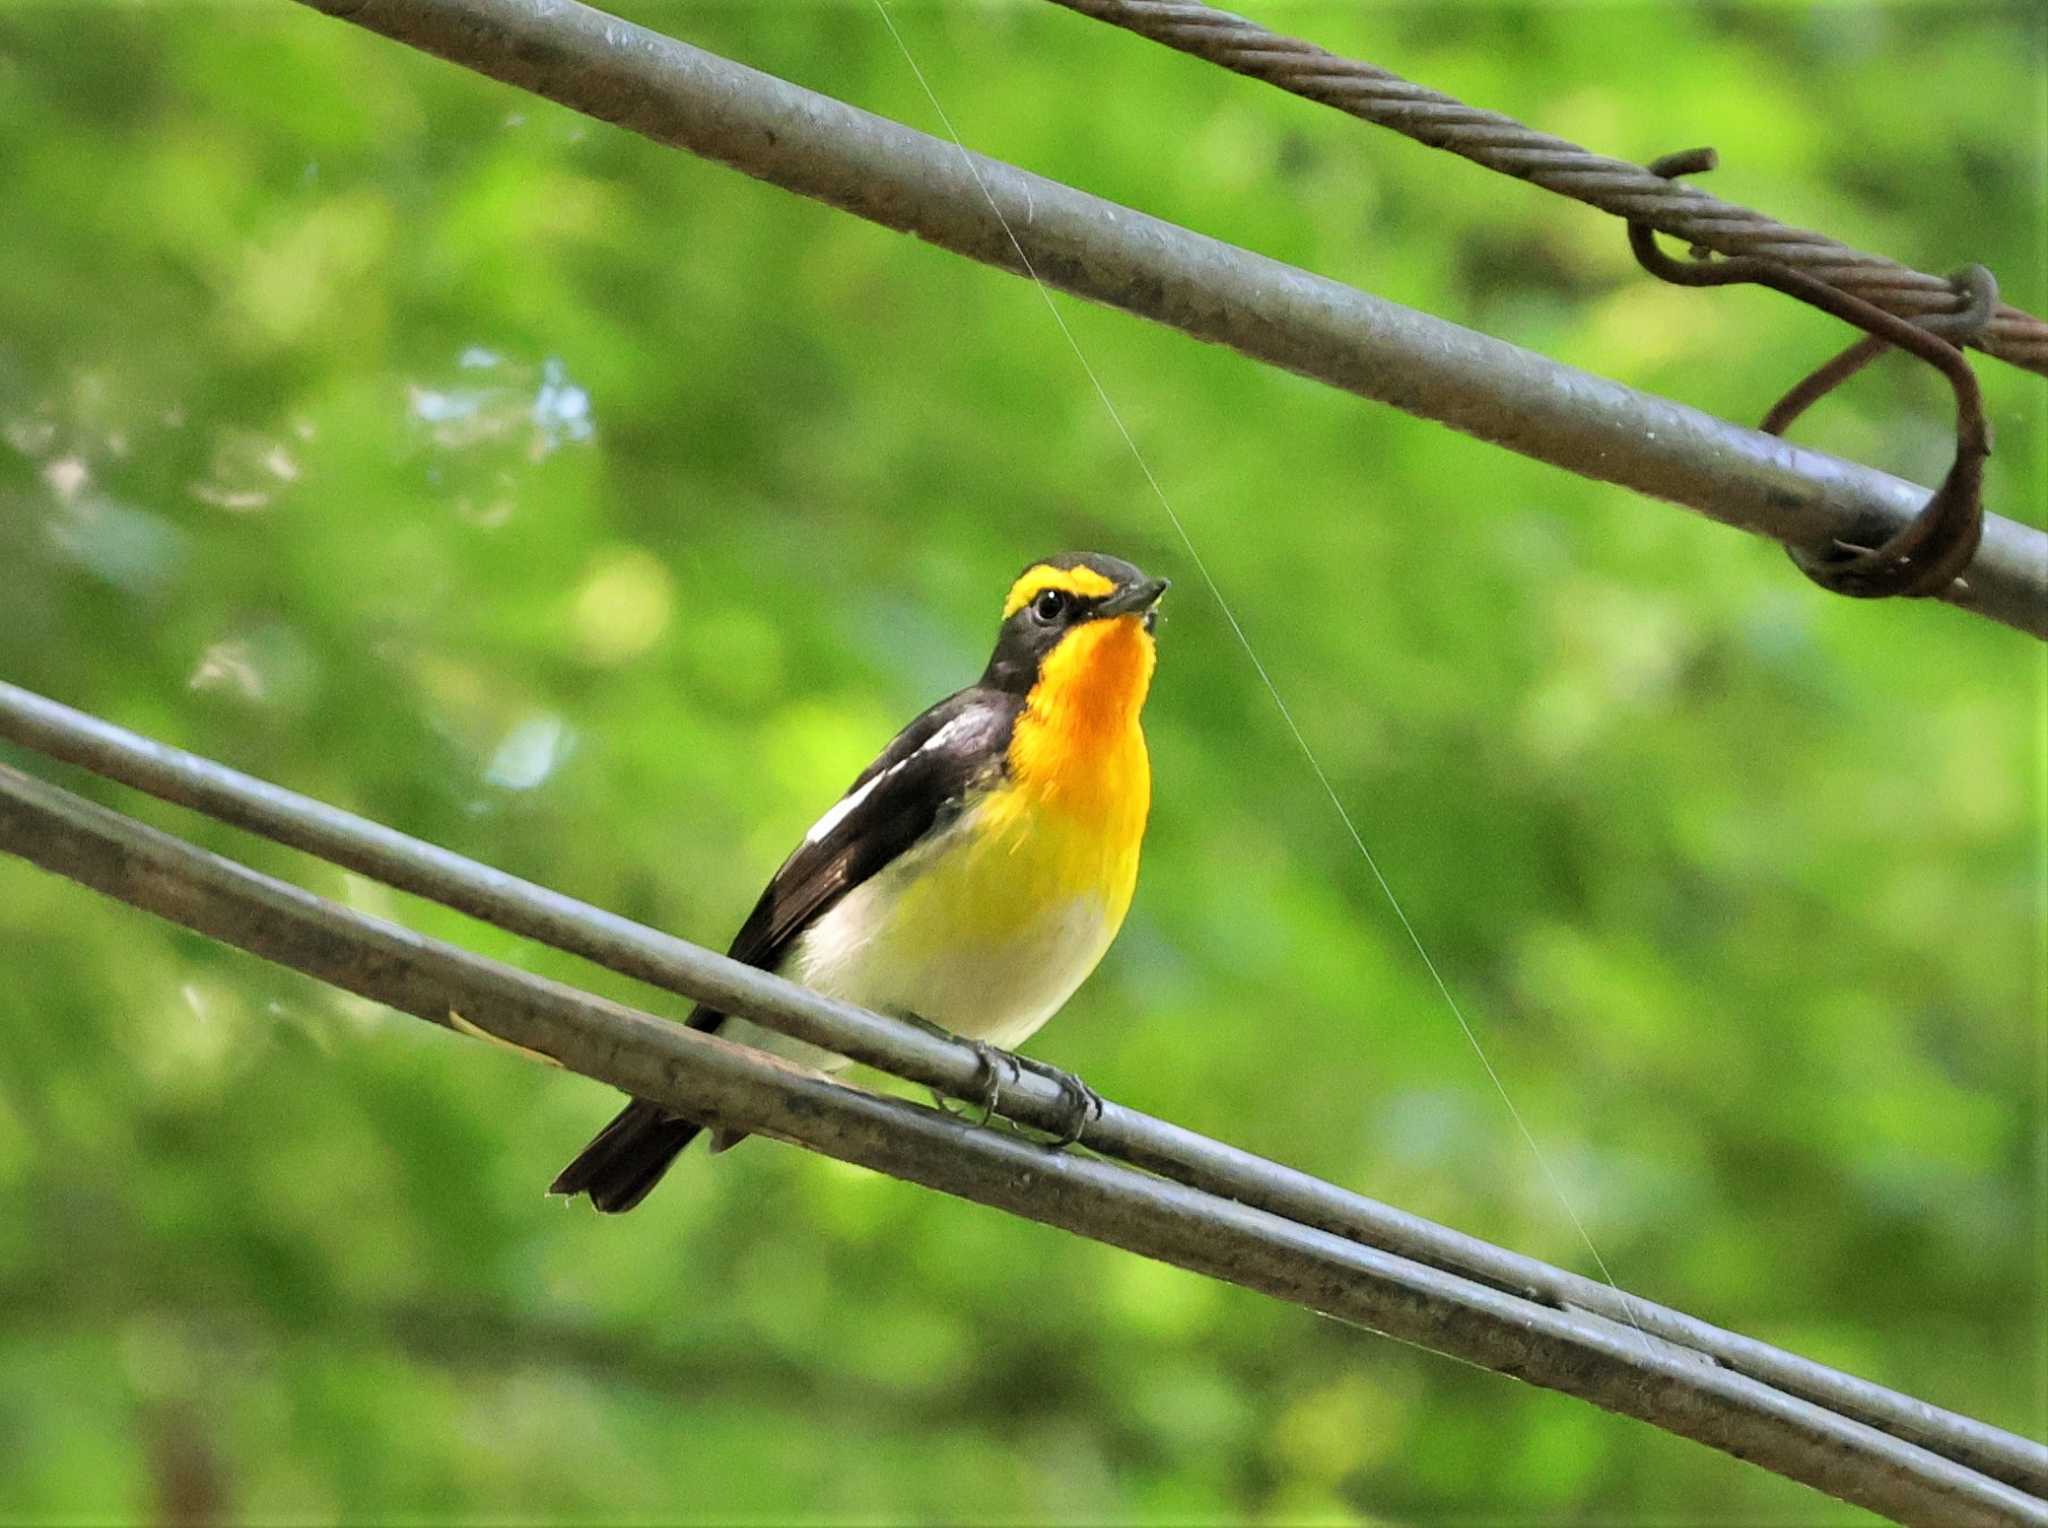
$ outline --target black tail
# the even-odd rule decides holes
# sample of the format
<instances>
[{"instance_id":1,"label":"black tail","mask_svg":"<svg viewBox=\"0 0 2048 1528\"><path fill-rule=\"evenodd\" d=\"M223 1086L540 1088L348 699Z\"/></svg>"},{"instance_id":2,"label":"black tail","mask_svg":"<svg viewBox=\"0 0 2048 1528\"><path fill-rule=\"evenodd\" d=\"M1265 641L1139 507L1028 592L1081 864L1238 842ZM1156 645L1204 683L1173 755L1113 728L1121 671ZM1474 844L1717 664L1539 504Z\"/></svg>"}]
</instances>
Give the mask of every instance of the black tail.
<instances>
[{"instance_id":1,"label":"black tail","mask_svg":"<svg viewBox=\"0 0 2048 1528\"><path fill-rule=\"evenodd\" d=\"M702 1128L643 1099L630 1102L552 1182L549 1193L569 1196L587 1192L595 1208L604 1213L623 1213L637 1206L666 1173L675 1158Z\"/></svg>"}]
</instances>

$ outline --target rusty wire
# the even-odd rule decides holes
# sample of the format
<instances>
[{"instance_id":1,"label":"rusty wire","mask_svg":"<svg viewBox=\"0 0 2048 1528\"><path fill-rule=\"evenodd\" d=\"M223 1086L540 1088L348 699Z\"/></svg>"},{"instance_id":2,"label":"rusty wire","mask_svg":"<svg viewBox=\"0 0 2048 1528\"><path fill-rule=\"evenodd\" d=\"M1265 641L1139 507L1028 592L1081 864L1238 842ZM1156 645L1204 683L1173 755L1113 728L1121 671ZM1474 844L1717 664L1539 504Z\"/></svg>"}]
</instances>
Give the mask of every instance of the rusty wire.
<instances>
[{"instance_id":1,"label":"rusty wire","mask_svg":"<svg viewBox=\"0 0 2048 1528\"><path fill-rule=\"evenodd\" d=\"M1723 255L1759 257L1796 269L1907 320L1966 311L1971 298L1954 281L1853 249L1823 235L1789 226L1628 162L1600 155L1568 140L1532 129L1504 114L1471 106L1361 60L1347 58L1195 0L1051 0L1058 5L1392 130L1420 142ZM2016 366L2048 376L2048 322L2002 302L1980 334L1966 342Z\"/></svg>"},{"instance_id":2,"label":"rusty wire","mask_svg":"<svg viewBox=\"0 0 2048 1528\"><path fill-rule=\"evenodd\" d=\"M1839 536L1825 551L1787 547L1795 566L1819 586L1850 597L1926 596L1944 589L1966 568L1980 543L1982 526L1981 488L1992 436L1974 371L1958 346L1983 328L1996 305L1997 283L1986 268L1973 265L1959 282L1971 293L1971 308L1963 314L1934 316L1915 324L1790 266L1756 256L1717 257L1696 247L1691 260L1677 260L1662 252L1648 223L1632 220L1626 225L1630 248L1643 268L1666 282L1695 288L1754 283L1782 292L1865 331L1866 337L1802 380L1771 409L1761 428L1779 435L1811 404L1887 348L1897 347L1942 372L1957 400L1956 451L1951 469L1916 517L1890 534L1862 542ZM1669 178L1713 169L1718 159L1711 147L1664 155L1649 166L1653 174Z\"/></svg>"},{"instance_id":3,"label":"rusty wire","mask_svg":"<svg viewBox=\"0 0 2048 1528\"><path fill-rule=\"evenodd\" d=\"M594 117L1017 275L1029 271L1048 287L1138 316L1573 472L1693 509L1723 523L1822 555L1839 544L1881 545L1922 511L1932 490L1689 409L1052 181L570 0L303 0L299 2ZM1987 513L1976 558L1937 598L2048 640L2048 532Z\"/></svg>"}]
</instances>

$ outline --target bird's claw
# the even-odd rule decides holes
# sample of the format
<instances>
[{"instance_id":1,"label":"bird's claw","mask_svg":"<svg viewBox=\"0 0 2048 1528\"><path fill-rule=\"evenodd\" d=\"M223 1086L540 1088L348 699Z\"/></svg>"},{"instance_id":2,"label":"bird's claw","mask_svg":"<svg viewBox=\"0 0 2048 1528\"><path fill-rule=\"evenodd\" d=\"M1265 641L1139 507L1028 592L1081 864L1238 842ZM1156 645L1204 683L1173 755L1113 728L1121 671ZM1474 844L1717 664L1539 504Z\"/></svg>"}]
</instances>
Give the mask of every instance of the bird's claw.
<instances>
[{"instance_id":1,"label":"bird's claw","mask_svg":"<svg viewBox=\"0 0 2048 1528\"><path fill-rule=\"evenodd\" d=\"M1000 1107L1004 1083L1003 1074L1007 1071L1010 1084L1014 1084L1022 1076L1019 1058L984 1042L969 1041L978 1061L977 1081L974 1101L981 1105L982 1113L976 1124L982 1126L988 1125Z\"/></svg>"},{"instance_id":2,"label":"bird's claw","mask_svg":"<svg viewBox=\"0 0 2048 1528\"><path fill-rule=\"evenodd\" d=\"M1050 1143L1062 1149L1080 1142L1088 1126L1103 1117L1104 1100L1074 1073L1025 1057L1012 1055L1011 1061L1022 1070L1028 1070L1051 1082L1060 1090L1065 1111Z\"/></svg>"},{"instance_id":3,"label":"bird's claw","mask_svg":"<svg viewBox=\"0 0 2048 1528\"><path fill-rule=\"evenodd\" d=\"M977 1057L978 1067L972 1090L963 1100L981 1108L975 1125L987 1126L1000 1110L1004 1087L1015 1085L1027 1070L1051 1082L1062 1095L1063 1112L1048 1144L1060 1149L1080 1142L1089 1125L1103 1116L1104 1100L1075 1074L980 1041L965 1038L915 1014L904 1014L905 1020L939 1037L968 1044ZM930 1089L931 1097L942 1111L966 1118L939 1089Z\"/></svg>"},{"instance_id":4,"label":"bird's claw","mask_svg":"<svg viewBox=\"0 0 2048 1528\"><path fill-rule=\"evenodd\" d=\"M988 1126L1000 1107L1006 1072L1012 1085L1021 1077L1019 1058L985 1042L967 1039L917 1015L903 1015L907 1021L941 1038L967 1044L976 1055L978 1066L971 1093L963 1095L963 1101L980 1106L980 1115L972 1122L978 1126ZM964 1118L964 1112L956 1110L948 1096L935 1088L929 1090L936 1105L943 1111Z\"/></svg>"}]
</instances>

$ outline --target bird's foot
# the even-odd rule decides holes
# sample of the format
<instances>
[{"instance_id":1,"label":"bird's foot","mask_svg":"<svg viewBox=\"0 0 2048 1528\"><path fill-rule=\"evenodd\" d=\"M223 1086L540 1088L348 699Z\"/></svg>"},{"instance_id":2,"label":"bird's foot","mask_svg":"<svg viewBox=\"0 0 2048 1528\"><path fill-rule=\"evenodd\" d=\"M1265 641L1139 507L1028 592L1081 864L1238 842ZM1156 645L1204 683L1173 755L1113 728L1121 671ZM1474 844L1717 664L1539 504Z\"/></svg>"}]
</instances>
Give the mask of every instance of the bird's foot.
<instances>
[{"instance_id":1,"label":"bird's foot","mask_svg":"<svg viewBox=\"0 0 2048 1528\"><path fill-rule=\"evenodd\" d=\"M980 1113L972 1122L978 1126L987 1126L999 1109L1007 1072L1010 1085L1021 1077L1021 1059L987 1043L966 1038L916 1014L904 1014L902 1019L936 1037L969 1045L977 1057L978 1067L973 1089L966 1101L979 1107ZM963 1118L970 1117L963 1111L955 1108L953 1100L935 1088L928 1090L935 1104L941 1111Z\"/></svg>"},{"instance_id":2,"label":"bird's foot","mask_svg":"<svg viewBox=\"0 0 2048 1528\"><path fill-rule=\"evenodd\" d=\"M1014 1086L1027 1070L1053 1083L1062 1096L1063 1111L1048 1143L1060 1149L1080 1142L1088 1126L1103 1116L1104 1102L1100 1095L1073 1073L958 1034L916 1014L901 1014L902 1019L937 1037L967 1044L973 1049L979 1063L973 1089L966 1101L979 1106L980 1114L973 1122L982 1127L990 1123L1000 1109L1004 1087ZM952 1099L935 1088L929 1090L935 1105L943 1111L964 1118L969 1116L954 1107Z\"/></svg>"},{"instance_id":3,"label":"bird's foot","mask_svg":"<svg viewBox=\"0 0 2048 1528\"><path fill-rule=\"evenodd\" d=\"M987 1126L1000 1108L1005 1072L1011 1085L1021 1079L1022 1067L1021 1058L981 1041L969 1041L978 1061L976 1102L982 1105L982 1112L976 1124Z\"/></svg>"},{"instance_id":4,"label":"bird's foot","mask_svg":"<svg viewBox=\"0 0 2048 1528\"><path fill-rule=\"evenodd\" d=\"M1079 1143L1089 1125L1102 1117L1104 1110L1103 1098L1073 1073L1021 1055L1013 1055L1008 1058L1018 1068L1029 1071L1053 1083L1061 1092L1064 1112L1057 1127L1053 1130L1051 1144L1061 1149Z\"/></svg>"}]
</instances>

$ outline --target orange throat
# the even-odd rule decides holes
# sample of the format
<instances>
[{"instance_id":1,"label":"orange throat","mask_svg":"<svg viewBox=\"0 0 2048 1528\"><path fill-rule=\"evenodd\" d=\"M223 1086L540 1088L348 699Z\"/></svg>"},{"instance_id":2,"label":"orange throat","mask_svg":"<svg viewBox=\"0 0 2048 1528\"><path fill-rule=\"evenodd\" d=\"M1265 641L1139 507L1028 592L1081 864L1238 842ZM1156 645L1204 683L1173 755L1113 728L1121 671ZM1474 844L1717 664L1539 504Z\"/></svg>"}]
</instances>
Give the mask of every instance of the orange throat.
<instances>
[{"instance_id":1,"label":"orange throat","mask_svg":"<svg viewBox=\"0 0 2048 1528\"><path fill-rule=\"evenodd\" d=\"M1092 622L1073 631L1046 657L1015 726L1009 753L1014 782L1024 791L1101 836L1102 847L1113 855L1134 854L1150 807L1149 761L1139 720L1156 662L1155 642L1137 615Z\"/></svg>"}]
</instances>

